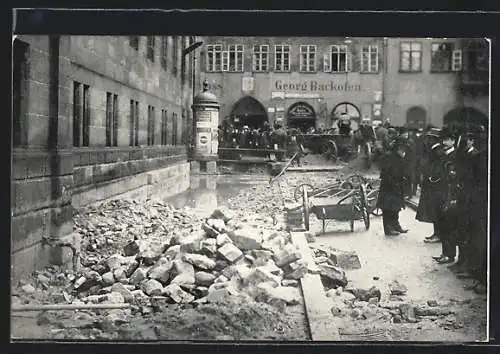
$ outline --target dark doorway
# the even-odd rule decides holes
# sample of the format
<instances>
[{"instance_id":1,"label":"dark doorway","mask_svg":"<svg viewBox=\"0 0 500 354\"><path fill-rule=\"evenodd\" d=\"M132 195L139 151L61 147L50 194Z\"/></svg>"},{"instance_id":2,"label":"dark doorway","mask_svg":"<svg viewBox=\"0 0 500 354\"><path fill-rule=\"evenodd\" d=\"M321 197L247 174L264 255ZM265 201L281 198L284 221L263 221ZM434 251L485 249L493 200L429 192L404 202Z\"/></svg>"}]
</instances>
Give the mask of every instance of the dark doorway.
<instances>
[{"instance_id":1,"label":"dark doorway","mask_svg":"<svg viewBox=\"0 0 500 354\"><path fill-rule=\"evenodd\" d=\"M231 123L237 128L242 128L243 126L247 126L252 129L257 129L263 127L264 123L268 121L268 117L265 109L261 103L254 98L249 96L246 96L242 98L235 104L231 113Z\"/></svg>"},{"instance_id":2,"label":"dark doorway","mask_svg":"<svg viewBox=\"0 0 500 354\"><path fill-rule=\"evenodd\" d=\"M287 113L288 123L288 128L296 129L300 129L302 132L306 132L310 127L315 127L316 123L316 114L313 108L308 104L304 102L297 102L290 107Z\"/></svg>"},{"instance_id":3,"label":"dark doorway","mask_svg":"<svg viewBox=\"0 0 500 354\"><path fill-rule=\"evenodd\" d=\"M426 125L426 112L423 108L417 107L413 107L407 110L406 119L407 127L411 129L417 129L421 128L424 129Z\"/></svg>"},{"instance_id":4,"label":"dark doorway","mask_svg":"<svg viewBox=\"0 0 500 354\"><path fill-rule=\"evenodd\" d=\"M28 70L29 66L28 61L29 49L29 45L15 38L13 46L13 146L20 146L24 140L23 136L25 128L25 111L28 106Z\"/></svg>"}]
</instances>

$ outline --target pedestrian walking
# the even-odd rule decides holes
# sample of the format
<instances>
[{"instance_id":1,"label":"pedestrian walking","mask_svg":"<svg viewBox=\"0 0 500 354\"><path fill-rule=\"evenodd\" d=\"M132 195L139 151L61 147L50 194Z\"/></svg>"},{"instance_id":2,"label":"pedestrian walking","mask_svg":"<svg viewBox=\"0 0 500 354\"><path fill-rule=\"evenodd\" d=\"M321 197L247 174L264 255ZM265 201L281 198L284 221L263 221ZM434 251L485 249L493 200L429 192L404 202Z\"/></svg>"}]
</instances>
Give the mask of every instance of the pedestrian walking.
<instances>
[{"instance_id":1,"label":"pedestrian walking","mask_svg":"<svg viewBox=\"0 0 500 354\"><path fill-rule=\"evenodd\" d=\"M440 140L440 130L436 128L430 128L425 135L425 154L423 158L422 169L422 183L420 196L416 216L416 220L427 223L432 223L434 227L434 231L432 235L426 237L424 242L429 243L433 243L440 242L437 220L437 211L436 206L440 203L438 194L439 186L442 181L442 170L440 158L438 152L442 147Z\"/></svg>"},{"instance_id":2,"label":"pedestrian walking","mask_svg":"<svg viewBox=\"0 0 500 354\"><path fill-rule=\"evenodd\" d=\"M408 229L403 229L399 222L399 211L405 208L405 202L404 198L406 178L404 175L404 158L405 156L404 141L399 139L393 141L392 149L382 162L380 177L381 181L377 203L377 207L382 210L384 232L386 236L396 236L402 233L406 233Z\"/></svg>"}]
</instances>

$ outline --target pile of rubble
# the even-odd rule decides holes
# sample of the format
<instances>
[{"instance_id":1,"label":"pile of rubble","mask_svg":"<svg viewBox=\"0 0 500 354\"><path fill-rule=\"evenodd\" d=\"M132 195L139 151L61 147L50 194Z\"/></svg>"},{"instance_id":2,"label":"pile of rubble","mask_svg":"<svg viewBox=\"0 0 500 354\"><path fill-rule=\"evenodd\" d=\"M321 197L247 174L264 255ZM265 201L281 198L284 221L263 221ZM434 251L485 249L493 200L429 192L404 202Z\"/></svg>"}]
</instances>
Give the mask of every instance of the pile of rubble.
<instances>
[{"instance_id":1,"label":"pile of rubble","mask_svg":"<svg viewBox=\"0 0 500 354\"><path fill-rule=\"evenodd\" d=\"M131 313L150 313L171 303L187 304L214 303L232 295L244 294L258 301L274 305L280 308L301 303L297 281L307 273L307 265L295 246L291 244L288 234L274 223L272 219L251 223L260 216L248 216L238 219L229 209L217 209L205 220L198 219L185 210L177 210L161 202L138 203L120 200L111 202L75 215L76 232L82 234L81 262L84 268L76 273L70 271L60 272L55 268L38 273L36 282L46 289L53 285L60 285L64 288L52 301L58 303L105 303L131 303ZM35 288L28 283L22 288L25 293L33 292Z\"/></svg>"}]
</instances>

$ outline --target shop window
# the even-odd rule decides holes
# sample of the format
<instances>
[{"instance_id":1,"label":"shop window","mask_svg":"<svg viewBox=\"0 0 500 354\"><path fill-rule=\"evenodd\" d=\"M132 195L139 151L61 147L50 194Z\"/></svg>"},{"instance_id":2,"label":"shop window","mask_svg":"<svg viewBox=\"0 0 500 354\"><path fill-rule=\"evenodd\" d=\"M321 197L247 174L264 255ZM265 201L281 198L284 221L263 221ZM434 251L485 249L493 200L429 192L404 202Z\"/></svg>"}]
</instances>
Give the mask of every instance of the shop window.
<instances>
[{"instance_id":1,"label":"shop window","mask_svg":"<svg viewBox=\"0 0 500 354\"><path fill-rule=\"evenodd\" d=\"M286 72L290 71L290 46L288 45L276 45L275 48L275 71L278 72Z\"/></svg>"},{"instance_id":2,"label":"shop window","mask_svg":"<svg viewBox=\"0 0 500 354\"><path fill-rule=\"evenodd\" d=\"M264 72L269 70L269 46L267 45L255 45L253 48L253 71L256 72Z\"/></svg>"},{"instance_id":3,"label":"shop window","mask_svg":"<svg viewBox=\"0 0 500 354\"><path fill-rule=\"evenodd\" d=\"M167 145L167 136L168 132L167 128L168 114L167 110L163 109L161 112L161 145Z\"/></svg>"},{"instance_id":4,"label":"shop window","mask_svg":"<svg viewBox=\"0 0 500 354\"><path fill-rule=\"evenodd\" d=\"M316 70L316 46L314 45L301 45L300 48L300 72L315 72Z\"/></svg>"},{"instance_id":5,"label":"shop window","mask_svg":"<svg viewBox=\"0 0 500 354\"><path fill-rule=\"evenodd\" d=\"M400 44L400 72L421 72L422 60L422 48L421 43L417 42L404 42Z\"/></svg>"},{"instance_id":6,"label":"shop window","mask_svg":"<svg viewBox=\"0 0 500 354\"><path fill-rule=\"evenodd\" d=\"M361 57L361 72L368 73L377 73L378 69L379 57L378 46L374 45L362 46Z\"/></svg>"},{"instance_id":7,"label":"shop window","mask_svg":"<svg viewBox=\"0 0 500 354\"><path fill-rule=\"evenodd\" d=\"M207 68L207 72L220 72L222 68L222 45L218 44L214 45L207 45L207 64L206 62Z\"/></svg>"},{"instance_id":8,"label":"shop window","mask_svg":"<svg viewBox=\"0 0 500 354\"><path fill-rule=\"evenodd\" d=\"M167 37L163 36L161 38L161 50L160 61L162 68L166 70L167 68L167 55L168 45L168 41Z\"/></svg>"},{"instance_id":9,"label":"shop window","mask_svg":"<svg viewBox=\"0 0 500 354\"><path fill-rule=\"evenodd\" d=\"M324 59L323 68L324 72L348 72L352 71L352 57L348 46L344 45L332 45L330 48L329 53L325 54Z\"/></svg>"},{"instance_id":10,"label":"shop window","mask_svg":"<svg viewBox=\"0 0 500 354\"><path fill-rule=\"evenodd\" d=\"M118 95L107 92L106 99L106 146L117 146L118 116Z\"/></svg>"},{"instance_id":11,"label":"shop window","mask_svg":"<svg viewBox=\"0 0 500 354\"><path fill-rule=\"evenodd\" d=\"M137 50L139 49L139 45L140 37L138 36L129 36L129 44L133 49Z\"/></svg>"},{"instance_id":12,"label":"shop window","mask_svg":"<svg viewBox=\"0 0 500 354\"><path fill-rule=\"evenodd\" d=\"M29 54L29 44L16 39L13 46L13 144L15 148L25 143L26 117L26 107L28 107L28 97L29 89L28 80L29 62L28 58Z\"/></svg>"},{"instance_id":13,"label":"shop window","mask_svg":"<svg viewBox=\"0 0 500 354\"><path fill-rule=\"evenodd\" d=\"M148 36L147 39L147 58L153 62L155 61L155 37L153 36Z\"/></svg>"},{"instance_id":14,"label":"shop window","mask_svg":"<svg viewBox=\"0 0 500 354\"><path fill-rule=\"evenodd\" d=\"M150 146L154 145L155 139L155 107L148 105L148 112L147 133L147 145Z\"/></svg>"},{"instance_id":15,"label":"shop window","mask_svg":"<svg viewBox=\"0 0 500 354\"><path fill-rule=\"evenodd\" d=\"M80 83L75 81L73 84L73 146L77 147L82 146L89 146L90 109L90 101L89 103L90 95L90 89L88 85L83 85Z\"/></svg>"},{"instance_id":16,"label":"shop window","mask_svg":"<svg viewBox=\"0 0 500 354\"><path fill-rule=\"evenodd\" d=\"M131 99L130 104L130 134L129 145L132 146L138 146L139 116L139 102Z\"/></svg>"}]
</instances>

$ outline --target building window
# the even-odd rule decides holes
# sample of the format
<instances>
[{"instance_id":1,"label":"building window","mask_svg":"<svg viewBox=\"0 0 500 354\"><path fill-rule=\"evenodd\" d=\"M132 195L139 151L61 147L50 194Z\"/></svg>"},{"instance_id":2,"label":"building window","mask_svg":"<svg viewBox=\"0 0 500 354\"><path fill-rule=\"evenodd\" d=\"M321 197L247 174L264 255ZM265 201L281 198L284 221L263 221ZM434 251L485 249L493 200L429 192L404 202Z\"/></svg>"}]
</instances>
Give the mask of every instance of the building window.
<instances>
[{"instance_id":1,"label":"building window","mask_svg":"<svg viewBox=\"0 0 500 354\"><path fill-rule=\"evenodd\" d=\"M485 72L489 70L489 48L482 40L478 42L469 43L464 51L464 55L466 60L466 64L464 69L471 72L476 72L480 71Z\"/></svg>"},{"instance_id":2,"label":"building window","mask_svg":"<svg viewBox=\"0 0 500 354\"><path fill-rule=\"evenodd\" d=\"M168 114L167 110L163 109L161 112L161 145L167 145L167 137L168 133L167 126L168 118Z\"/></svg>"},{"instance_id":3,"label":"building window","mask_svg":"<svg viewBox=\"0 0 500 354\"><path fill-rule=\"evenodd\" d=\"M210 72L218 72L222 70L222 45L216 44L218 45L208 45L207 48L207 71Z\"/></svg>"},{"instance_id":4,"label":"building window","mask_svg":"<svg viewBox=\"0 0 500 354\"><path fill-rule=\"evenodd\" d=\"M155 37L153 36L148 36L147 39L147 58L152 61L154 62L155 60Z\"/></svg>"},{"instance_id":5,"label":"building window","mask_svg":"<svg viewBox=\"0 0 500 354\"><path fill-rule=\"evenodd\" d=\"M301 45L300 48L300 72L315 72L316 70L316 46L314 45Z\"/></svg>"},{"instance_id":6,"label":"building window","mask_svg":"<svg viewBox=\"0 0 500 354\"><path fill-rule=\"evenodd\" d=\"M176 113L172 113L172 145L177 145L178 131L178 125L177 118L178 118Z\"/></svg>"},{"instance_id":7,"label":"building window","mask_svg":"<svg viewBox=\"0 0 500 354\"><path fill-rule=\"evenodd\" d=\"M73 146L77 147L82 146L89 146L89 137L90 115L90 107L89 98L90 94L88 85L83 85L80 83L75 81L73 85Z\"/></svg>"},{"instance_id":8,"label":"building window","mask_svg":"<svg viewBox=\"0 0 500 354\"><path fill-rule=\"evenodd\" d=\"M178 48L179 48L178 44L179 38L178 36L174 36L173 39L172 58L172 62L173 66L172 67L172 71L174 75L177 75L178 69Z\"/></svg>"},{"instance_id":9,"label":"building window","mask_svg":"<svg viewBox=\"0 0 500 354\"><path fill-rule=\"evenodd\" d=\"M350 51L346 45L332 45L330 49L329 53L324 56L323 71L326 72L350 72L352 67L352 59Z\"/></svg>"},{"instance_id":10,"label":"building window","mask_svg":"<svg viewBox=\"0 0 500 354\"><path fill-rule=\"evenodd\" d=\"M148 112L147 133L147 145L150 146L154 145L155 135L155 108L152 106L148 105Z\"/></svg>"},{"instance_id":11,"label":"building window","mask_svg":"<svg viewBox=\"0 0 500 354\"><path fill-rule=\"evenodd\" d=\"M139 102L131 99L130 104L130 134L129 145L132 146L139 146L138 142L139 120Z\"/></svg>"},{"instance_id":12,"label":"building window","mask_svg":"<svg viewBox=\"0 0 500 354\"><path fill-rule=\"evenodd\" d=\"M168 44L167 37L163 36L162 38L161 36L161 50L160 61L162 68L166 70L167 68L167 54Z\"/></svg>"},{"instance_id":13,"label":"building window","mask_svg":"<svg viewBox=\"0 0 500 354\"><path fill-rule=\"evenodd\" d=\"M420 72L421 68L422 50L421 43L417 42L406 42L400 44L400 71L405 72Z\"/></svg>"},{"instance_id":14,"label":"building window","mask_svg":"<svg viewBox=\"0 0 500 354\"><path fill-rule=\"evenodd\" d=\"M374 45L362 46L361 57L361 66L360 71L366 73L377 73L379 69L378 70L379 57L378 46Z\"/></svg>"},{"instance_id":15,"label":"building window","mask_svg":"<svg viewBox=\"0 0 500 354\"><path fill-rule=\"evenodd\" d=\"M275 71L278 72L286 72L290 71L290 46L288 45L276 45L275 48Z\"/></svg>"},{"instance_id":16,"label":"building window","mask_svg":"<svg viewBox=\"0 0 500 354\"><path fill-rule=\"evenodd\" d=\"M226 71L233 72L243 72L243 57L244 49L243 45L229 45L228 54L227 53L228 61L227 59L228 66L228 70Z\"/></svg>"},{"instance_id":17,"label":"building window","mask_svg":"<svg viewBox=\"0 0 500 354\"><path fill-rule=\"evenodd\" d=\"M133 49L138 50L139 48L139 43L140 37L138 36L129 36L129 44Z\"/></svg>"},{"instance_id":18,"label":"building window","mask_svg":"<svg viewBox=\"0 0 500 354\"><path fill-rule=\"evenodd\" d=\"M431 48L431 72L448 72L452 70L453 50L453 43L432 43Z\"/></svg>"},{"instance_id":19,"label":"building window","mask_svg":"<svg viewBox=\"0 0 500 354\"><path fill-rule=\"evenodd\" d=\"M26 143L25 132L26 134L26 109L28 106L28 97L29 89L28 80L29 62L28 58L29 54L29 44L28 44L17 39L14 41L13 52L13 142L14 148Z\"/></svg>"},{"instance_id":20,"label":"building window","mask_svg":"<svg viewBox=\"0 0 500 354\"><path fill-rule=\"evenodd\" d=\"M117 141L118 119L118 95L114 94L108 92L106 98L106 146L117 146Z\"/></svg>"},{"instance_id":21,"label":"building window","mask_svg":"<svg viewBox=\"0 0 500 354\"><path fill-rule=\"evenodd\" d=\"M253 48L253 71L256 72L261 72L268 71L269 46L267 45L255 45Z\"/></svg>"}]
</instances>

